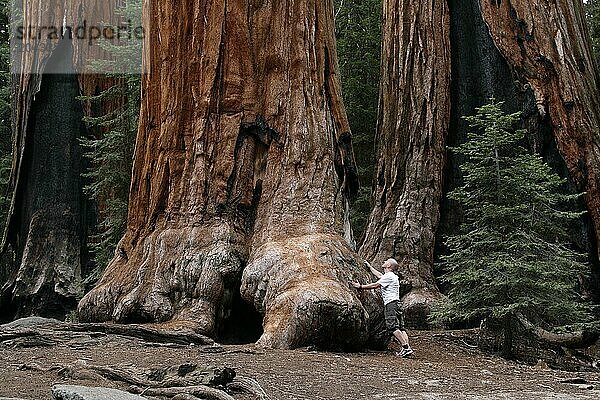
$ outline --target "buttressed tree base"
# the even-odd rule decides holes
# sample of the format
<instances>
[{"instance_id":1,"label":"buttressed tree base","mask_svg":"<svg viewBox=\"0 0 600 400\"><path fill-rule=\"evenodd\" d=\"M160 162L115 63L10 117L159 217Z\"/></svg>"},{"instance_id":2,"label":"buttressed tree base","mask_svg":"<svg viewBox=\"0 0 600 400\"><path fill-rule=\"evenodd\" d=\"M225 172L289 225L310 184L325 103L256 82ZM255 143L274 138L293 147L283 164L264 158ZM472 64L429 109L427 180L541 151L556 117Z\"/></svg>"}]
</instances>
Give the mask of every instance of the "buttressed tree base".
<instances>
[{"instance_id":1,"label":"buttressed tree base","mask_svg":"<svg viewBox=\"0 0 600 400\"><path fill-rule=\"evenodd\" d=\"M285 348L316 344L331 348L355 348L365 345L376 330L370 325L380 323L378 298L372 293L359 293L349 286L349 280L370 280L361 260L352 250L353 241L348 221L348 201L358 187L348 122L341 98L335 43L332 3L314 0L270 2L238 0L196 2L189 0L173 2L149 2L144 12L145 27L144 62L149 72L143 79L142 108L134 164L127 231L100 282L79 304L79 314L84 321L161 322L172 328L188 328L211 335L217 334L230 313L236 290L264 316L264 332L259 342L265 346Z\"/></svg>"},{"instance_id":2,"label":"buttressed tree base","mask_svg":"<svg viewBox=\"0 0 600 400\"><path fill-rule=\"evenodd\" d=\"M263 316L262 345L274 347L296 347L308 344L352 348L375 342L381 304L372 292L359 293L350 288L348 280L372 281L355 252L348 220L348 204L358 187L349 126L341 99L334 35L332 3L314 0L270 2L236 0L194 2L189 0L167 3L147 2L143 17L146 30L144 62L149 72L144 78L142 108L134 165L127 231L99 284L78 304L81 318L88 321L157 322L215 335L229 318L234 298L239 294ZM390 0L384 2L382 74L378 128L378 162L374 184L373 209L359 254L377 266L390 256L407 263L402 273L414 286L402 303L412 321L424 325L430 304L440 297L433 275L435 245L456 216L444 208L443 193L456 183L458 160L446 156L446 145L462 141L466 128L459 119L494 96L520 111L534 103L534 112L522 121L555 146L577 191L585 191L596 244L598 228L597 186L598 150L597 79L587 39L582 2L464 1L406 3Z\"/></svg>"}]
</instances>

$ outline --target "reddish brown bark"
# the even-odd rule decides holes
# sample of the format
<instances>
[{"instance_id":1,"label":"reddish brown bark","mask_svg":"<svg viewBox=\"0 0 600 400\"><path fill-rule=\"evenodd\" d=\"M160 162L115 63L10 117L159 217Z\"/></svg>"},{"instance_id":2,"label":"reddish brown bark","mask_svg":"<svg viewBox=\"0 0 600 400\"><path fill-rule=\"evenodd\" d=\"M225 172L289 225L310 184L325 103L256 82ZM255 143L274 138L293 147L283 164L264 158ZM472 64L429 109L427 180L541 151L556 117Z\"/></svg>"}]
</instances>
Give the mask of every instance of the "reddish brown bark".
<instances>
[{"instance_id":1,"label":"reddish brown bark","mask_svg":"<svg viewBox=\"0 0 600 400\"><path fill-rule=\"evenodd\" d=\"M550 118L557 145L572 178L581 191L585 191L584 199L595 230L595 240L598 245L600 226L600 114L598 79L590 47L590 39L586 24L582 0L560 0L551 2L537 1L506 0L502 1L481 1L481 10L496 45L523 85L529 85L535 93L539 114Z\"/></svg>"},{"instance_id":2,"label":"reddish brown bark","mask_svg":"<svg viewBox=\"0 0 600 400\"><path fill-rule=\"evenodd\" d=\"M174 3L148 3L144 11L146 34L144 58L147 74L143 79L142 109L135 156L129 207L128 229L99 284L80 303L80 314L84 320L147 321L175 320L212 335L217 331L216 321L223 319L226 291L231 295L247 256L245 228L251 217L246 211L252 203L253 183L245 174L240 181L235 175L242 166L251 173L257 145L253 137L241 129L242 125L253 121L253 92L247 23L239 2L202 2L181 1Z\"/></svg>"},{"instance_id":3,"label":"reddish brown bark","mask_svg":"<svg viewBox=\"0 0 600 400\"><path fill-rule=\"evenodd\" d=\"M331 3L312 0L269 3L239 0L197 2L188 0L168 3L149 2L143 13L147 36L143 58L149 72L142 83L144 92L129 207L128 229L101 281L78 305L83 320L150 321L170 321L170 326L185 326L215 336L231 309L231 299L239 288L243 268L242 296L264 314L264 333L260 342L266 346L291 347L314 343L329 347L356 346L366 343L368 316L376 316L374 295L360 297L348 286L348 279L367 279L365 270L350 248L351 236L347 221L347 198L356 185L349 129L339 91Z\"/></svg>"},{"instance_id":4,"label":"reddish brown bark","mask_svg":"<svg viewBox=\"0 0 600 400\"><path fill-rule=\"evenodd\" d=\"M440 297L433 274L434 239L439 217L446 137L450 116L450 58L449 13L447 3L434 1L408 2L389 0L384 2L383 27L383 44L378 126L376 139L378 163L374 181L373 208L359 254L378 266L388 258L395 257L402 265L400 273L412 282L413 288L402 300L411 324L425 325L430 304Z\"/></svg>"},{"instance_id":5,"label":"reddish brown bark","mask_svg":"<svg viewBox=\"0 0 600 400\"><path fill-rule=\"evenodd\" d=\"M268 122L281 136L276 146L271 146L266 160L268 167L264 178L248 267L244 271L241 294L264 314L264 333L260 342L266 345L280 347L304 345L308 338L323 345L356 345L365 341L367 328L364 307L348 287L347 280L360 270L360 261L353 254L349 245L353 242L347 218L347 196L356 183L350 131L341 98L334 34L333 13L330 2L309 1L297 2L286 1L266 7L255 18L258 48L257 59L271 62L259 62L257 73L261 81L261 109Z\"/></svg>"}]
</instances>

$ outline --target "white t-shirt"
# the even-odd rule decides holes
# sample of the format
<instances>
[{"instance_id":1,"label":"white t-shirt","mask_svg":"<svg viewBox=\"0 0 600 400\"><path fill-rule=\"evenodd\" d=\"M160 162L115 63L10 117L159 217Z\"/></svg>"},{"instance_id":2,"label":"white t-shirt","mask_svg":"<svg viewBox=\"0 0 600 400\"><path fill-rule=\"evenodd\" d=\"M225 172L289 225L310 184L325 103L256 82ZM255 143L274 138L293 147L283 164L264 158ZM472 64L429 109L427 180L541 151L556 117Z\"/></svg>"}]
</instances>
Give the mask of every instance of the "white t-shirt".
<instances>
[{"instance_id":1,"label":"white t-shirt","mask_svg":"<svg viewBox=\"0 0 600 400\"><path fill-rule=\"evenodd\" d=\"M381 285L381 291L384 303L384 305L389 303L395 300L399 300L399 278L395 273L390 271L382 275L377 282Z\"/></svg>"}]
</instances>

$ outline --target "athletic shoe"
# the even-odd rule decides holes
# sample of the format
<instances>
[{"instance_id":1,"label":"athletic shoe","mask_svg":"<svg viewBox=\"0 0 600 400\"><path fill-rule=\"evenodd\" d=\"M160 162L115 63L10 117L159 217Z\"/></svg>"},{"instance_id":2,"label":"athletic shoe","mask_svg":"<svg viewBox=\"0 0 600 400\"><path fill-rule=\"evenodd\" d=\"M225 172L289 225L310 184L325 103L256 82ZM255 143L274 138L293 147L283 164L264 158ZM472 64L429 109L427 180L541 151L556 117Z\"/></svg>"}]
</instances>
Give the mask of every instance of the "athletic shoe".
<instances>
[{"instance_id":1,"label":"athletic shoe","mask_svg":"<svg viewBox=\"0 0 600 400\"><path fill-rule=\"evenodd\" d=\"M414 351L411 349L413 348L403 348L397 355L404 358L409 357L409 356L414 354Z\"/></svg>"}]
</instances>

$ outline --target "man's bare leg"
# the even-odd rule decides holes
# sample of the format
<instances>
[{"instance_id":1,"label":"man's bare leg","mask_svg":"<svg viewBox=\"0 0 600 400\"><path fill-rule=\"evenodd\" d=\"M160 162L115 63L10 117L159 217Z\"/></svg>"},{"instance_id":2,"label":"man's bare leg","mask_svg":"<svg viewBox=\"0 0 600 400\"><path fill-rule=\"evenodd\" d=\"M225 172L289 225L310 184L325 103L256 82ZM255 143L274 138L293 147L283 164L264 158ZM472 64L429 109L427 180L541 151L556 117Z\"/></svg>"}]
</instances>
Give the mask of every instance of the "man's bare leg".
<instances>
[{"instance_id":1,"label":"man's bare leg","mask_svg":"<svg viewBox=\"0 0 600 400\"><path fill-rule=\"evenodd\" d=\"M401 342L401 344L405 344L409 346L410 347L408 335L407 335L406 331L402 331L404 330L400 331L402 336L403 336L404 340L404 343Z\"/></svg>"},{"instance_id":2,"label":"man's bare leg","mask_svg":"<svg viewBox=\"0 0 600 400\"><path fill-rule=\"evenodd\" d=\"M407 333L403 331L401 331L397 329L393 333L394 337L399 341L402 346L409 345Z\"/></svg>"}]
</instances>

